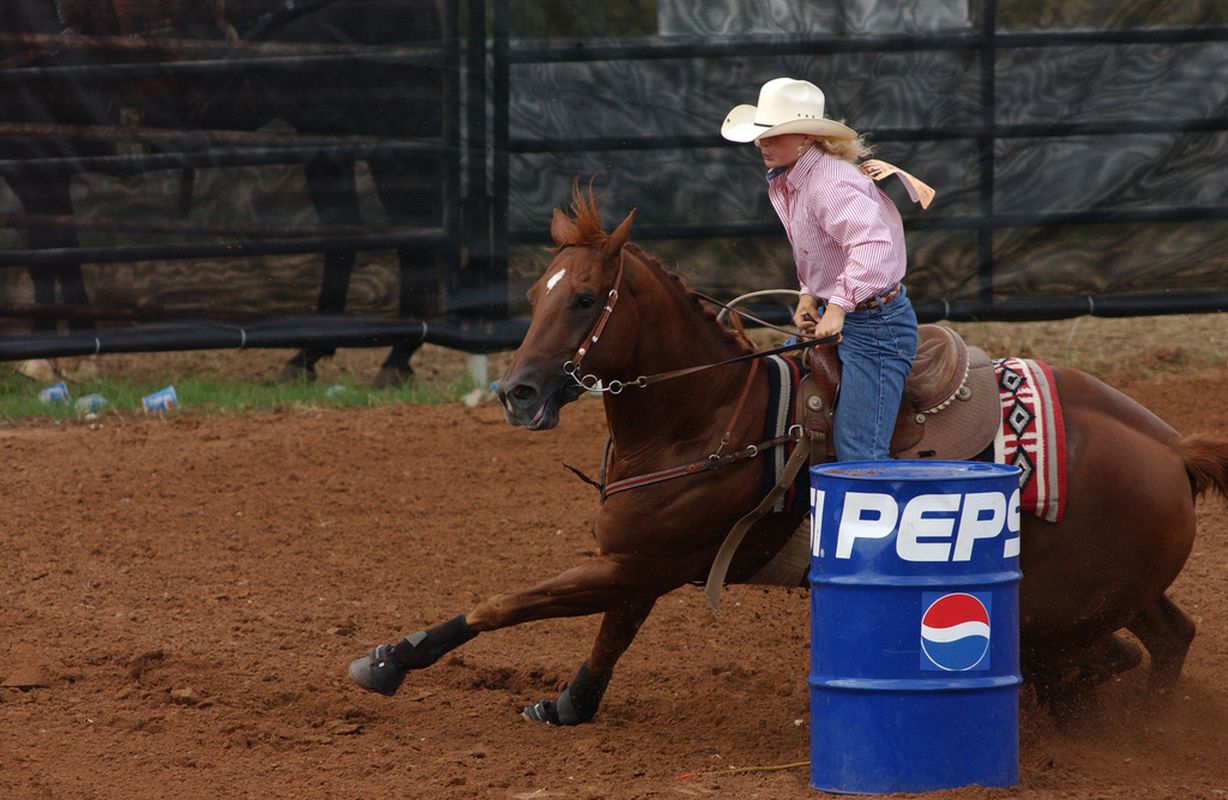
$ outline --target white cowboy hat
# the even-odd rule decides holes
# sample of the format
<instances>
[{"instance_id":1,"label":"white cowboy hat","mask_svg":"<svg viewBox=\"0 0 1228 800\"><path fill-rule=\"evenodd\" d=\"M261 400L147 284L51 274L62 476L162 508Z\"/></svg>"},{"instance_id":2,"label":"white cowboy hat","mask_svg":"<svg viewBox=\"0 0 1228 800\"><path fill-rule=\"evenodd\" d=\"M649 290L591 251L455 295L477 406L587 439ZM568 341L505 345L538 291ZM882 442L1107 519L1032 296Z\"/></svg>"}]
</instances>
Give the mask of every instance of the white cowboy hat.
<instances>
[{"instance_id":1,"label":"white cowboy hat","mask_svg":"<svg viewBox=\"0 0 1228 800\"><path fill-rule=\"evenodd\" d=\"M776 78L765 83L760 90L758 106L746 104L738 105L729 112L721 128L721 135L727 140L744 143L752 142L763 136L773 136L792 133L799 133L843 139L857 138L857 133L841 123L824 117L825 96L816 85L807 81L789 78Z\"/></svg>"}]
</instances>

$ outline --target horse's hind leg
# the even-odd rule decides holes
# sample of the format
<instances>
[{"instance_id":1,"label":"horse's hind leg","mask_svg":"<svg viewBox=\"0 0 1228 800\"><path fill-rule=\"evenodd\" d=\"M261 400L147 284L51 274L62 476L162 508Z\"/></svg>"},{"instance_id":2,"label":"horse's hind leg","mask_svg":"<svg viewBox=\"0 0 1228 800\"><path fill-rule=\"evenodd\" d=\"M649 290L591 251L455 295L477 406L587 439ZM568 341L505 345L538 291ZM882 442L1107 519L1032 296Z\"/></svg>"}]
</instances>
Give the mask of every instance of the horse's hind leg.
<instances>
[{"instance_id":1,"label":"horse's hind leg","mask_svg":"<svg viewBox=\"0 0 1228 800\"><path fill-rule=\"evenodd\" d=\"M1091 690L1097 685L1142 663L1139 648L1115 635L1108 635L1077 656L1060 661L1049 661L1046 668L1032 676L1040 700L1060 715L1081 707L1092 697ZM1195 624L1165 595L1161 594L1156 600L1140 611L1126 627L1144 646L1151 658L1149 682L1153 689L1162 690L1173 686L1179 677L1186 654L1195 634Z\"/></svg>"},{"instance_id":2,"label":"horse's hind leg","mask_svg":"<svg viewBox=\"0 0 1228 800\"><path fill-rule=\"evenodd\" d=\"M1138 646L1111 633L1076 655L1062 659L1044 658L1030 664L1029 681L1035 686L1038 700L1060 718L1069 716L1092 701L1094 687L1109 680L1116 675L1138 666L1143 658Z\"/></svg>"},{"instance_id":3,"label":"horse's hind leg","mask_svg":"<svg viewBox=\"0 0 1228 800\"><path fill-rule=\"evenodd\" d=\"M1119 674L1139 666L1142 661L1142 654L1138 646L1110 633L1088 651L1081 667L1082 680L1090 687L1104 683Z\"/></svg>"},{"instance_id":4,"label":"horse's hind leg","mask_svg":"<svg viewBox=\"0 0 1228 800\"><path fill-rule=\"evenodd\" d=\"M1179 677L1187 652L1197 629L1192 620L1165 595L1161 594L1156 601L1144 608L1127 627L1142 643L1151 657L1150 685L1155 689L1164 690L1174 685Z\"/></svg>"}]
</instances>

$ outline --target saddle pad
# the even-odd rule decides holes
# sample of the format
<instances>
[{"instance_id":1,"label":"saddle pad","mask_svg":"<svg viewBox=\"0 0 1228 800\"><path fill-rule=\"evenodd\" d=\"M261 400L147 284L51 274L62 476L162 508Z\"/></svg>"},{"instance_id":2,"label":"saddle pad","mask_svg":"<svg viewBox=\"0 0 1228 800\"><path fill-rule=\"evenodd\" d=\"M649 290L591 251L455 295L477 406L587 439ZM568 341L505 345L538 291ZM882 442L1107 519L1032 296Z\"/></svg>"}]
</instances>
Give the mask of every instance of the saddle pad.
<instances>
[{"instance_id":1,"label":"saddle pad","mask_svg":"<svg viewBox=\"0 0 1228 800\"><path fill-rule=\"evenodd\" d=\"M1060 522L1064 513L1066 486L1066 459L1064 422L1051 370L1046 363L1029 359L1005 358L992 361L1001 399L1002 423L995 436L993 447L993 462L1020 466L1021 510L1051 522Z\"/></svg>"},{"instance_id":2,"label":"saddle pad","mask_svg":"<svg viewBox=\"0 0 1228 800\"><path fill-rule=\"evenodd\" d=\"M763 434L765 440L784 435L796 421L795 390L804 372L800 360L773 355L764 359L765 372L769 375L769 401ZM786 512L800 517L809 514L809 469L801 469L790 487L770 510L775 513ZM764 495L770 492L777 482L796 444L791 442L785 446L777 447L765 458L762 481Z\"/></svg>"}]
</instances>

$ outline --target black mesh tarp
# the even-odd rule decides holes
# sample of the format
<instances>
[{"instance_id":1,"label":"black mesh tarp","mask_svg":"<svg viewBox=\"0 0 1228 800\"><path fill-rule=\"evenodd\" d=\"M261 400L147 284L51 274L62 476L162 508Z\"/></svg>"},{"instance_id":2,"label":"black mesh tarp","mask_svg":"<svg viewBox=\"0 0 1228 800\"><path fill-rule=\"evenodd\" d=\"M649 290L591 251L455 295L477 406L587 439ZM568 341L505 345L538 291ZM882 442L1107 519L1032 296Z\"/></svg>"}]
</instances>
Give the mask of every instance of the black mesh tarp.
<instances>
[{"instance_id":1,"label":"black mesh tarp","mask_svg":"<svg viewBox=\"0 0 1228 800\"><path fill-rule=\"evenodd\" d=\"M998 305L1091 295L1108 301L1143 295L1211 296L1228 292L1226 177L1228 170L1228 84L1219 79L1228 65L1223 4L1089 3L998 3L990 21L975 4L946 0L905 3L858 0L822 4L662 1L657 3L659 38L640 41L646 52L631 60L615 46L582 48L558 40L511 47L510 220L513 241L530 238L572 174L597 174L612 214L638 206L638 216L692 281L725 293L793 283L788 248L778 233L754 154L715 137L722 117L735 103L754 102L759 84L782 75L806 77L826 89L829 113L870 134L880 156L921 176L938 190L938 201L923 214L894 189L910 230L910 283L915 301ZM702 36L716 37L718 56L693 55L689 43ZM590 140L597 149L550 152ZM533 28L513 13L512 30ZM760 234L732 241L729 232ZM705 226L718 235L701 239Z\"/></svg>"},{"instance_id":2,"label":"black mesh tarp","mask_svg":"<svg viewBox=\"0 0 1228 800\"><path fill-rule=\"evenodd\" d=\"M911 295L928 316L1022 319L1085 313L1162 313L1228 306L1228 82L1228 7L1219 2L1007 2L844 0L821 3L751 0L509 3L505 0L64 0L6 0L0 17L0 326L24 337L32 322L47 331L62 317L84 330L264 320L319 313L404 320L411 339L421 319L450 319L480 336L482 321L523 314L522 290L543 268L550 211L567 203L573 180L594 181L610 225L638 207L635 236L698 288L721 296L794 283L792 266L752 151L720 140L719 123L732 104L754 101L760 83L782 75L805 77L825 88L831 114L870 134L880 157L905 167L938 189L936 204L922 214L893 186L909 233Z\"/></svg>"},{"instance_id":3,"label":"black mesh tarp","mask_svg":"<svg viewBox=\"0 0 1228 800\"><path fill-rule=\"evenodd\" d=\"M456 261L458 62L455 23L434 0L29 0L6 0L0 12L0 315L50 329L49 307L79 328L152 321L241 319L286 314L354 312L423 317L439 314L447 271Z\"/></svg>"}]
</instances>

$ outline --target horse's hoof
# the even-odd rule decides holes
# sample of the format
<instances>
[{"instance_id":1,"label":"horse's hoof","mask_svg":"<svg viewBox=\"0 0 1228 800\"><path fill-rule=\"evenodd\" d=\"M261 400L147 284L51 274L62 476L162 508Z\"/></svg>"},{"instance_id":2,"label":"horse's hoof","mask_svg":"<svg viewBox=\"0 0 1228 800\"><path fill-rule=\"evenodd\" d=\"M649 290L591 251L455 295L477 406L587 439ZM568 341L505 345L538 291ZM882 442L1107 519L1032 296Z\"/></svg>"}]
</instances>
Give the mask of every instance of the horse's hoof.
<instances>
[{"instance_id":1,"label":"horse's hoof","mask_svg":"<svg viewBox=\"0 0 1228 800\"><path fill-rule=\"evenodd\" d=\"M543 723L551 725L558 725L562 724L558 715L557 707L554 701L548 700L542 700L531 706L525 707L522 711L522 718L529 721Z\"/></svg>"},{"instance_id":2,"label":"horse's hoof","mask_svg":"<svg viewBox=\"0 0 1228 800\"><path fill-rule=\"evenodd\" d=\"M406 672L392 660L392 644L384 644L372 648L367 655L354 660L350 665L348 673L351 678L358 686L390 697L396 693L404 679Z\"/></svg>"},{"instance_id":3,"label":"horse's hoof","mask_svg":"<svg viewBox=\"0 0 1228 800\"><path fill-rule=\"evenodd\" d=\"M395 388L405 385L414 375L414 371L410 365L397 366L385 364L381 366L372 382L373 387L377 389Z\"/></svg>"},{"instance_id":4,"label":"horse's hoof","mask_svg":"<svg viewBox=\"0 0 1228 800\"><path fill-rule=\"evenodd\" d=\"M538 722L556 725L560 724L556 704L550 700L542 700L531 706L525 707L522 711L522 717L529 721Z\"/></svg>"},{"instance_id":5,"label":"horse's hoof","mask_svg":"<svg viewBox=\"0 0 1228 800\"><path fill-rule=\"evenodd\" d=\"M283 365L277 376L277 381L283 383L315 382L317 376L314 368L305 366L297 359L293 359Z\"/></svg>"}]
</instances>

